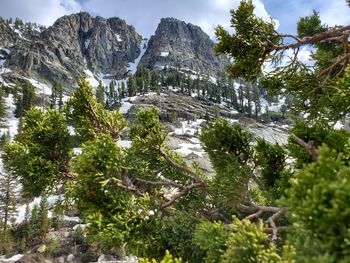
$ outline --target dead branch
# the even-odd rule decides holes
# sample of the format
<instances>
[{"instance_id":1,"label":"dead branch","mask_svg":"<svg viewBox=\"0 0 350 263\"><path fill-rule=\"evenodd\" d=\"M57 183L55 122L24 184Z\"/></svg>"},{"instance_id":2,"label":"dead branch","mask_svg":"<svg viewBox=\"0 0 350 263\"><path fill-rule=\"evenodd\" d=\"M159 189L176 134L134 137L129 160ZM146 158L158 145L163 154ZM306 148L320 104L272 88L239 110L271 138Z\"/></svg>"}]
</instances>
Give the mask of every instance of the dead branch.
<instances>
[{"instance_id":1,"label":"dead branch","mask_svg":"<svg viewBox=\"0 0 350 263\"><path fill-rule=\"evenodd\" d=\"M267 223L271 226L272 230L272 233L270 241L275 245L277 245L277 242L278 228L276 224L276 220L277 221L289 210L286 208L282 208L281 210L276 213L275 213L270 217L266 220L266 224Z\"/></svg>"},{"instance_id":2,"label":"dead branch","mask_svg":"<svg viewBox=\"0 0 350 263\"><path fill-rule=\"evenodd\" d=\"M154 186L166 186L173 187L181 189L184 189L185 187L184 185L180 184L170 181L153 181L145 180L140 178L134 177L133 179L138 182L144 184Z\"/></svg>"},{"instance_id":3,"label":"dead branch","mask_svg":"<svg viewBox=\"0 0 350 263\"><path fill-rule=\"evenodd\" d=\"M184 189L180 192L175 195L167 202L161 206L161 209L164 209L172 205L180 198L185 195L190 191L196 188L203 188L203 184L201 183L197 183L184 187Z\"/></svg>"},{"instance_id":4,"label":"dead branch","mask_svg":"<svg viewBox=\"0 0 350 263\"><path fill-rule=\"evenodd\" d=\"M303 140L294 134L292 132L291 137L296 143L305 148L312 157L316 159L318 156L318 152L315 146L313 141L310 141L307 143Z\"/></svg>"},{"instance_id":5,"label":"dead branch","mask_svg":"<svg viewBox=\"0 0 350 263\"><path fill-rule=\"evenodd\" d=\"M199 184L201 184L201 186L207 188L205 184L199 177L196 173L187 167L179 164L175 162L161 149L159 149L159 153L166 161L169 165L180 171L185 173L186 174L194 181Z\"/></svg>"},{"instance_id":6,"label":"dead branch","mask_svg":"<svg viewBox=\"0 0 350 263\"><path fill-rule=\"evenodd\" d=\"M286 208L283 208L267 206L260 206L256 205L246 206L241 204L238 208L238 209L243 212L251 214L243 219L244 220L248 220L253 221L258 219L264 214L268 213L272 213L272 215L264 222L269 225L270 225L269 234L271 234L270 242L277 246L278 233L280 228L276 224L276 222L290 209Z\"/></svg>"},{"instance_id":7,"label":"dead branch","mask_svg":"<svg viewBox=\"0 0 350 263\"><path fill-rule=\"evenodd\" d=\"M279 46L274 45L270 45L271 49L270 51L281 51L291 49L295 49L299 47L307 45L311 45L327 39L333 38L345 33L346 32L350 30L350 24L349 26L339 27L333 29L325 32L319 33L309 38L300 39L300 40L295 43ZM286 35L286 36L291 37L290 35ZM295 39L297 39L296 36Z\"/></svg>"}]
</instances>

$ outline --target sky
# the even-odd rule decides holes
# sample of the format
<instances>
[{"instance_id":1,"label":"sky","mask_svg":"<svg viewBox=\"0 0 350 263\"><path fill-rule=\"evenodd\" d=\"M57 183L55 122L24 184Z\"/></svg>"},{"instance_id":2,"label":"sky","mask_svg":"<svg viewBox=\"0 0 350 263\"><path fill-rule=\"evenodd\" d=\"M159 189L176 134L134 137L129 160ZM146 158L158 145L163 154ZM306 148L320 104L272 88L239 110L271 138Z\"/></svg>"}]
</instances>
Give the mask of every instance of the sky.
<instances>
[{"instance_id":1,"label":"sky","mask_svg":"<svg viewBox=\"0 0 350 263\"><path fill-rule=\"evenodd\" d=\"M157 25L162 17L174 17L199 26L214 39L214 30L215 26L220 24L229 29L230 14L229 9L236 8L239 4L239 0L10 0L0 0L0 16L7 18L11 18L19 17L26 22L34 22L48 26L52 25L55 20L64 15L74 13L81 11L86 11L95 16L110 17L116 16L125 19L127 23L133 25L139 33L145 37L149 37L155 32ZM278 26L278 31L285 33L295 33L298 18L311 14L313 9L318 10L323 21L329 25L341 25L350 24L350 8L345 4L345 0L253 0L256 7L255 13L265 19L270 19L270 15L275 20Z\"/></svg>"}]
</instances>

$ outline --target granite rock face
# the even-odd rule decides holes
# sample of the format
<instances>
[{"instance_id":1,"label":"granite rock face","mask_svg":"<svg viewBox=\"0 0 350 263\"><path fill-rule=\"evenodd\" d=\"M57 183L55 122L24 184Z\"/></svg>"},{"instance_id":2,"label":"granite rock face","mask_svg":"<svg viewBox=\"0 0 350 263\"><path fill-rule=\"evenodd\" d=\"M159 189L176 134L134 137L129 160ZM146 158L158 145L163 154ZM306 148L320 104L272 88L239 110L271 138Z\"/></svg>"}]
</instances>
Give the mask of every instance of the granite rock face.
<instances>
[{"instance_id":1,"label":"granite rock face","mask_svg":"<svg viewBox=\"0 0 350 263\"><path fill-rule=\"evenodd\" d=\"M125 21L119 18L113 18L105 19L101 17L92 17L87 13L79 13L60 18L50 27L39 32L32 30L30 32L24 28L14 30L12 25L8 25L4 22L0 23L0 28L4 27L6 30L5 36L0 37L0 47L10 49L10 53L6 59L5 65L12 69L13 73L20 75L50 82L57 81L61 82L65 86L74 86L77 78L82 76L84 69L88 69L97 74L101 73L117 79L122 78L127 74L129 63L134 61L139 55L142 37L138 34L132 26L127 25Z\"/></svg>"},{"instance_id":2,"label":"granite rock face","mask_svg":"<svg viewBox=\"0 0 350 263\"><path fill-rule=\"evenodd\" d=\"M126 79L129 74L134 72L137 65L153 70L158 70L167 67L196 72L214 77L223 70L228 61L220 57L215 56L213 49L214 43L200 27L172 18L162 19L155 33L148 42L148 47L141 45L146 43L133 27L128 25L126 21L116 17L112 18L93 17L86 12L60 17L53 25L47 28L32 24L24 24L19 20L13 23L0 18L0 82L13 83L17 81L27 81L28 77L51 86L55 81L60 82L67 91L74 90L77 78L82 77L86 73L97 80L102 78L117 79ZM135 61L139 62L130 67Z\"/></svg>"},{"instance_id":3,"label":"granite rock face","mask_svg":"<svg viewBox=\"0 0 350 263\"><path fill-rule=\"evenodd\" d=\"M186 69L196 72L200 72L212 76L216 76L218 72L223 71L225 66L228 62L225 58L215 56L213 49L214 43L206 33L199 27L192 24L186 24L185 22L172 18L163 18L159 24L154 36L151 37L149 41L147 50L141 61L141 66L151 69L163 69L165 66Z\"/></svg>"}]
</instances>

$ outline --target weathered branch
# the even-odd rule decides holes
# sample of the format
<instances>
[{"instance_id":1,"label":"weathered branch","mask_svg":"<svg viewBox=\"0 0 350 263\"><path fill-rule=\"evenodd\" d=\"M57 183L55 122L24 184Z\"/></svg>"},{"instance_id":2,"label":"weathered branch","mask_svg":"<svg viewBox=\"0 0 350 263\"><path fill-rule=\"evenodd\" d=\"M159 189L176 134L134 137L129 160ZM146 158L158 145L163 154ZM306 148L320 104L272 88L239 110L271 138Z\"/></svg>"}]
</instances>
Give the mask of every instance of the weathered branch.
<instances>
[{"instance_id":1,"label":"weathered branch","mask_svg":"<svg viewBox=\"0 0 350 263\"><path fill-rule=\"evenodd\" d=\"M159 149L159 154L165 159L167 163L176 169L188 175L191 179L197 183L201 184L201 185L206 187L204 183L199 177L196 173L187 167L179 164L175 162L161 149Z\"/></svg>"},{"instance_id":2,"label":"weathered branch","mask_svg":"<svg viewBox=\"0 0 350 263\"><path fill-rule=\"evenodd\" d=\"M175 187L180 189L184 189L185 187L184 185L169 181L153 181L145 180L140 178L134 177L134 180L140 183L149 185L154 186L170 186Z\"/></svg>"},{"instance_id":3,"label":"weathered branch","mask_svg":"<svg viewBox=\"0 0 350 263\"><path fill-rule=\"evenodd\" d=\"M270 51L281 51L291 49L295 49L302 46L314 44L324 40L336 37L340 34L344 34L344 32L346 32L350 30L350 24L349 26L339 27L325 32L319 33L309 38L301 39L295 43L280 46L276 46L276 45L272 46ZM286 36L291 37L290 35L286 35Z\"/></svg>"},{"instance_id":4,"label":"weathered branch","mask_svg":"<svg viewBox=\"0 0 350 263\"><path fill-rule=\"evenodd\" d=\"M253 221L260 218L263 214L268 213L272 213L272 214L265 222L265 223L270 225L272 229L269 229L269 234L271 234L270 242L277 246L277 236L280 229L281 228L276 225L276 222L290 209L286 208L283 208L267 206L257 206L259 205L246 206L241 204L238 208L241 211L249 214L251 214L243 219L244 220L248 220Z\"/></svg>"},{"instance_id":5,"label":"weathered branch","mask_svg":"<svg viewBox=\"0 0 350 263\"><path fill-rule=\"evenodd\" d=\"M316 159L318 156L318 152L315 146L313 141L310 141L307 143L303 140L294 134L292 132L291 137L296 143L305 148L312 157Z\"/></svg>"},{"instance_id":6,"label":"weathered branch","mask_svg":"<svg viewBox=\"0 0 350 263\"><path fill-rule=\"evenodd\" d=\"M277 240L278 228L276 224L276 220L277 221L289 210L286 208L282 208L281 210L274 214L266 220L266 223L270 224L270 225L272 229L271 242L275 245L277 245Z\"/></svg>"},{"instance_id":7,"label":"weathered branch","mask_svg":"<svg viewBox=\"0 0 350 263\"><path fill-rule=\"evenodd\" d=\"M185 195L190 191L196 188L203 188L203 184L201 183L196 183L185 187L182 191L173 196L170 200L161 206L162 209L164 209L172 205L180 198Z\"/></svg>"}]
</instances>

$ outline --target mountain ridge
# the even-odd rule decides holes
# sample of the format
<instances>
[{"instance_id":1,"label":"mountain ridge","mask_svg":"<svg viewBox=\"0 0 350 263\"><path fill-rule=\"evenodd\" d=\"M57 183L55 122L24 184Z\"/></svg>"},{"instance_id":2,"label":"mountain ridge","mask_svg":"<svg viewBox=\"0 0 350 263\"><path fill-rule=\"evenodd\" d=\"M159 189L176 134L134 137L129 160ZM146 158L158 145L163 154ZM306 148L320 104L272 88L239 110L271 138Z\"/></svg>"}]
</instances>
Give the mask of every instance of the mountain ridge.
<instances>
[{"instance_id":1,"label":"mountain ridge","mask_svg":"<svg viewBox=\"0 0 350 263\"><path fill-rule=\"evenodd\" d=\"M143 50L144 38L126 21L117 17L105 18L98 16L94 17L86 12L63 16L57 19L52 26L40 29L29 23L24 24L18 19L13 25L4 19L0 19L0 29L4 32L0 37L0 73L3 84L9 83L26 78L34 79L51 85L55 82L60 82L68 91L76 85L76 79L82 77L87 70L94 75L98 82L101 78L96 76L102 75L107 78L119 80L127 78L130 73L130 64L138 60L141 66L155 71L160 66L171 66L175 65L214 76L224 68L226 61L221 58L216 58L213 51L214 43L200 27L174 18L162 18L155 33L150 39L147 49ZM159 51L162 47L162 42L170 47L172 52L166 60ZM172 28L171 23L178 26Z\"/></svg>"}]
</instances>

